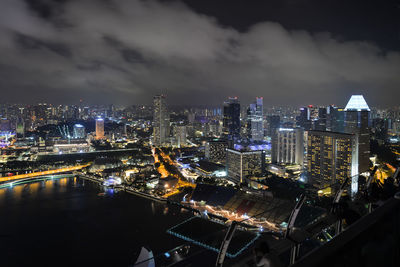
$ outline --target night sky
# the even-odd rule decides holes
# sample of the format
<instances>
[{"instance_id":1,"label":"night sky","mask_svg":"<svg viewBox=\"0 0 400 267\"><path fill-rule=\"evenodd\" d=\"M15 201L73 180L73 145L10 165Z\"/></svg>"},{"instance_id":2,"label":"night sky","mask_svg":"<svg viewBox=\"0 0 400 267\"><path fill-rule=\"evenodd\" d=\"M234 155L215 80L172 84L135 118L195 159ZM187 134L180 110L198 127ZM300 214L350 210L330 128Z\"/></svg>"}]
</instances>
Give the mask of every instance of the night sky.
<instances>
[{"instance_id":1,"label":"night sky","mask_svg":"<svg viewBox=\"0 0 400 267\"><path fill-rule=\"evenodd\" d=\"M73 104L81 99L90 104L102 103L127 104L151 103L153 94L165 93L170 104L193 105L205 104L220 105L227 96L239 96L242 103L247 103L257 96L263 96L265 105L336 104L343 107L351 94L363 94L370 105L380 107L399 105L400 93L400 0L341 1L337 0L279 0L249 1L193 0L171 1L95 0L0 0L0 88L2 95L0 102L27 103L43 102Z\"/></svg>"}]
</instances>

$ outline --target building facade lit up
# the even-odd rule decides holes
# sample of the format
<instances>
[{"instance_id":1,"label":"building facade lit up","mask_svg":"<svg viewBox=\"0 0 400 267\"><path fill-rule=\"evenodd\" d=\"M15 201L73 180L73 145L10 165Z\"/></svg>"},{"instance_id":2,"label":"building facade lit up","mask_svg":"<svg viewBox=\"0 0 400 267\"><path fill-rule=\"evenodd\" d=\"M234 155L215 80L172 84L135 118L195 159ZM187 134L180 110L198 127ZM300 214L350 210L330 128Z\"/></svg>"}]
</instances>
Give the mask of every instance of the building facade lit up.
<instances>
[{"instance_id":1,"label":"building facade lit up","mask_svg":"<svg viewBox=\"0 0 400 267\"><path fill-rule=\"evenodd\" d=\"M307 160L307 168L310 182L318 188L324 188L329 186L338 182L343 182L348 177L356 180L354 182L358 181L357 177L358 171L358 136L353 134L340 133L324 131L308 131L308 137Z\"/></svg>"},{"instance_id":2,"label":"building facade lit up","mask_svg":"<svg viewBox=\"0 0 400 267\"><path fill-rule=\"evenodd\" d=\"M104 119L100 118L97 118L96 121L96 139L103 139L104 137Z\"/></svg>"},{"instance_id":3,"label":"building facade lit up","mask_svg":"<svg viewBox=\"0 0 400 267\"><path fill-rule=\"evenodd\" d=\"M240 105L239 101L237 97L230 97L228 101L224 103L223 127L223 131L225 136L227 136L229 140L235 140L239 138L240 136L241 123L240 122Z\"/></svg>"},{"instance_id":4,"label":"building facade lit up","mask_svg":"<svg viewBox=\"0 0 400 267\"><path fill-rule=\"evenodd\" d=\"M247 120L248 120L247 124L248 130L248 137L253 140L258 141L263 140L264 138L263 117L263 97L257 97L255 102L251 104L250 105L248 109Z\"/></svg>"},{"instance_id":5,"label":"building facade lit up","mask_svg":"<svg viewBox=\"0 0 400 267\"><path fill-rule=\"evenodd\" d=\"M272 140L272 151L271 155L272 159L272 163L285 164L294 164L303 165L304 153L304 134L302 129L298 128L294 129L290 128L279 128L274 136Z\"/></svg>"},{"instance_id":6,"label":"building facade lit up","mask_svg":"<svg viewBox=\"0 0 400 267\"><path fill-rule=\"evenodd\" d=\"M264 172L265 153L262 151L240 151L233 149L227 149L227 156L226 163L228 179L236 183L241 183L245 182L246 178L252 176L261 176Z\"/></svg>"},{"instance_id":7,"label":"building facade lit up","mask_svg":"<svg viewBox=\"0 0 400 267\"><path fill-rule=\"evenodd\" d=\"M185 125L176 125L174 129L174 134L176 146L180 148L181 147L183 147L187 145L187 130Z\"/></svg>"},{"instance_id":8,"label":"building facade lit up","mask_svg":"<svg viewBox=\"0 0 400 267\"><path fill-rule=\"evenodd\" d=\"M169 115L167 107L165 95L158 95L153 97L153 103L154 110L153 115L153 144L157 146L161 146L167 144L169 135L169 123L170 125Z\"/></svg>"},{"instance_id":9,"label":"building facade lit up","mask_svg":"<svg viewBox=\"0 0 400 267\"><path fill-rule=\"evenodd\" d=\"M86 136L85 127L83 125L79 124L75 124L73 130L73 134L74 138L79 139L84 139ZM97 122L96 123L97 125Z\"/></svg>"},{"instance_id":10,"label":"building facade lit up","mask_svg":"<svg viewBox=\"0 0 400 267\"><path fill-rule=\"evenodd\" d=\"M210 161L213 162L217 163L221 163L225 162L226 158L226 150L228 147L228 143L225 141L216 140L214 141L210 141L206 143L205 148L205 158Z\"/></svg>"},{"instance_id":11,"label":"building facade lit up","mask_svg":"<svg viewBox=\"0 0 400 267\"><path fill-rule=\"evenodd\" d=\"M361 95L352 95L344 110L345 114L344 125L344 132L358 135L359 142L358 147L359 154L358 155L359 169L359 173L362 173L368 171L370 166L370 141L369 118L370 109L368 106L363 96Z\"/></svg>"}]
</instances>

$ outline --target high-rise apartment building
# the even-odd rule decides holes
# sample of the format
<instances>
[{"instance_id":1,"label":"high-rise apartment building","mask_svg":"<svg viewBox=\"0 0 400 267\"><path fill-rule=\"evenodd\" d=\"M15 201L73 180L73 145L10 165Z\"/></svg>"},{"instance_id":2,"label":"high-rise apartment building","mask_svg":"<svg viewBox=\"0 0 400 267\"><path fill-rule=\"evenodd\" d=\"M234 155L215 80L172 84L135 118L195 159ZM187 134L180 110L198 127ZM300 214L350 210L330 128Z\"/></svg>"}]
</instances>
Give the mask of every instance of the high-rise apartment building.
<instances>
[{"instance_id":1,"label":"high-rise apartment building","mask_svg":"<svg viewBox=\"0 0 400 267\"><path fill-rule=\"evenodd\" d=\"M248 130L248 137L253 140L258 141L263 140L264 136L263 121L263 97L257 97L255 102L251 104L250 105L248 109L247 115L248 123L247 122Z\"/></svg>"},{"instance_id":2,"label":"high-rise apartment building","mask_svg":"<svg viewBox=\"0 0 400 267\"><path fill-rule=\"evenodd\" d=\"M247 177L255 176L259 176L264 173L265 161L265 155L262 150L254 151L240 151L233 149L227 149L227 156L226 163L228 178L232 181L236 183L240 183L245 182Z\"/></svg>"},{"instance_id":3,"label":"high-rise apartment building","mask_svg":"<svg viewBox=\"0 0 400 267\"><path fill-rule=\"evenodd\" d=\"M327 187L337 182L343 182L348 177L352 179L352 189L357 191L358 187L358 135L352 134L323 131L312 131L314 130L308 132L307 162L307 166L310 182L311 183L318 188L322 188Z\"/></svg>"},{"instance_id":4,"label":"high-rise apartment building","mask_svg":"<svg viewBox=\"0 0 400 267\"><path fill-rule=\"evenodd\" d=\"M224 103L224 112L223 123L224 133L228 138L230 140L234 140L240 137L240 130L241 126L240 119L240 105L239 101L237 97L230 97L228 101Z\"/></svg>"},{"instance_id":5,"label":"high-rise apartment building","mask_svg":"<svg viewBox=\"0 0 400 267\"><path fill-rule=\"evenodd\" d=\"M97 118L96 121L96 139L103 139L104 137L104 119L100 118Z\"/></svg>"},{"instance_id":6,"label":"high-rise apartment building","mask_svg":"<svg viewBox=\"0 0 400 267\"><path fill-rule=\"evenodd\" d=\"M168 143L169 131L169 123L170 125L169 115L167 107L165 95L156 95L153 99L154 110L153 117L153 144L157 146L161 146Z\"/></svg>"},{"instance_id":7,"label":"high-rise apartment building","mask_svg":"<svg viewBox=\"0 0 400 267\"><path fill-rule=\"evenodd\" d=\"M304 131L299 128L294 129L290 128L278 128L276 134L272 139L272 153L271 155L272 159L272 163L294 164L303 165L304 157Z\"/></svg>"}]
</instances>

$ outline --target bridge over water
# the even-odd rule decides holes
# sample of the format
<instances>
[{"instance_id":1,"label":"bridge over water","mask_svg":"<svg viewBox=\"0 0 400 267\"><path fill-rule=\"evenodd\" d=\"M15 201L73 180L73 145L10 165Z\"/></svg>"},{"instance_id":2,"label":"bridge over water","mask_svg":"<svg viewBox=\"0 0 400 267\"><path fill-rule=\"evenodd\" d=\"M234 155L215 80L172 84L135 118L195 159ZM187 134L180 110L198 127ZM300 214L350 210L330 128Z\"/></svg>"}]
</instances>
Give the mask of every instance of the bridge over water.
<instances>
[{"instance_id":1,"label":"bridge over water","mask_svg":"<svg viewBox=\"0 0 400 267\"><path fill-rule=\"evenodd\" d=\"M67 172L70 172L82 169L89 166L91 164L85 164L83 165L79 165L71 167L67 167L58 169L43 171L17 175L5 177L0 177L0 182L7 182L17 180L42 176L51 175Z\"/></svg>"}]
</instances>

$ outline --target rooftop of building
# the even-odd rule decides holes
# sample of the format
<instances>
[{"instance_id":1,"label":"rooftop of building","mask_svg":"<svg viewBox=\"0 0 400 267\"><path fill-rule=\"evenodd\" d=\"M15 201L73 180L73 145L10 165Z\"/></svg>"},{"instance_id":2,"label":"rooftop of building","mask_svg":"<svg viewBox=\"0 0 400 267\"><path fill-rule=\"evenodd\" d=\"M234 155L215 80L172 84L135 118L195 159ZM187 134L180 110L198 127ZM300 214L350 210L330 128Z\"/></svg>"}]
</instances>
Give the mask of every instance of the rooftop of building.
<instances>
[{"instance_id":1,"label":"rooftop of building","mask_svg":"<svg viewBox=\"0 0 400 267\"><path fill-rule=\"evenodd\" d=\"M271 149L271 143L267 141L263 140L259 140L259 141L247 139L243 139L236 142L235 142L234 146L234 150L242 152L249 151L267 150Z\"/></svg>"},{"instance_id":2,"label":"rooftop of building","mask_svg":"<svg viewBox=\"0 0 400 267\"><path fill-rule=\"evenodd\" d=\"M344 110L346 111L350 110L364 111L362 110L369 111L370 111L370 109L363 96L361 95L352 95Z\"/></svg>"},{"instance_id":3,"label":"rooftop of building","mask_svg":"<svg viewBox=\"0 0 400 267\"><path fill-rule=\"evenodd\" d=\"M355 134L340 132L328 131L314 130L310 130L307 132L312 133L318 133L322 134L335 135L353 136Z\"/></svg>"},{"instance_id":4,"label":"rooftop of building","mask_svg":"<svg viewBox=\"0 0 400 267\"><path fill-rule=\"evenodd\" d=\"M197 162L198 168L206 172L210 172L211 173L215 171L222 170L220 169L225 169L225 167L223 165L208 161L204 160L201 160Z\"/></svg>"}]
</instances>

